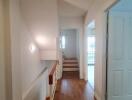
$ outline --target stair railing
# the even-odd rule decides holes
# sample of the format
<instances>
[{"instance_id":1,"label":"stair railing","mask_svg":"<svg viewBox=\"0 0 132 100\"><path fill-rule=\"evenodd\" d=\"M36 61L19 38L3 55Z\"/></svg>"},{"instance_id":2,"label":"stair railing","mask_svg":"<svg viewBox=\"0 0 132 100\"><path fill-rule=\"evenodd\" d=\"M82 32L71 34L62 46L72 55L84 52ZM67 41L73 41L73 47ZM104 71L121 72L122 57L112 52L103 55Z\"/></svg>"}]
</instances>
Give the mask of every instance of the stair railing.
<instances>
[{"instance_id":1,"label":"stair railing","mask_svg":"<svg viewBox=\"0 0 132 100\"><path fill-rule=\"evenodd\" d=\"M58 62L57 60L51 69L50 73L49 74L49 92L50 98L49 96L50 100L53 100L56 88L57 84L57 72Z\"/></svg>"}]
</instances>

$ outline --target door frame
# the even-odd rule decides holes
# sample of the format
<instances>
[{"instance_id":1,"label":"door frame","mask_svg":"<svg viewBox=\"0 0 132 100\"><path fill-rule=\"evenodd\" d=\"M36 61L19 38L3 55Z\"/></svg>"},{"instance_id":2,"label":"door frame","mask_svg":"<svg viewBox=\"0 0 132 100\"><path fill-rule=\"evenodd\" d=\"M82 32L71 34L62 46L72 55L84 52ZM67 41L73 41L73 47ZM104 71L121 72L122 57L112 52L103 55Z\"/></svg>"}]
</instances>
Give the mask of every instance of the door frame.
<instances>
[{"instance_id":1,"label":"door frame","mask_svg":"<svg viewBox=\"0 0 132 100\"><path fill-rule=\"evenodd\" d=\"M86 56L85 57L85 70L86 68L85 73L85 79L87 82L88 78L88 58L87 51L88 47L87 46L88 45L87 41L88 43L87 39L88 37L93 36L93 35L89 33L89 31L96 27L96 23L95 20L92 20L87 26L87 27L86 31L87 29L86 37L86 41L85 39L86 44L85 45L86 47L85 50L86 48L85 52ZM96 39L96 34L94 35L95 37ZM96 53L95 56L96 58ZM92 25L93 24L95 25ZM96 43L95 42L95 44L96 44ZM95 49L96 49L96 48L95 47Z\"/></svg>"},{"instance_id":2,"label":"door frame","mask_svg":"<svg viewBox=\"0 0 132 100\"><path fill-rule=\"evenodd\" d=\"M67 27L69 28L61 28L60 31L60 39L62 37L62 33L64 30L73 29L77 30L77 31L76 35L77 33L79 37L78 36L79 41L79 45L78 43L79 48L82 48L83 42L83 34L80 34L84 32L83 31L82 29L77 27L71 28ZM83 49L79 50L79 61L78 59L79 65L79 77L80 79L84 79L83 74L83 67L80 66L83 66L83 50L81 50ZM61 62L62 60L61 67L61 76L62 78L63 70L63 63L62 65L63 61L63 57L62 56L63 56L61 48L60 47L61 54ZM62 45L62 44L61 43L61 45Z\"/></svg>"},{"instance_id":3,"label":"door frame","mask_svg":"<svg viewBox=\"0 0 132 100\"><path fill-rule=\"evenodd\" d=\"M102 49L103 51L101 52L104 52L100 55L102 56L101 59L101 67L102 67L101 69L102 73L101 73L102 75L100 76L101 78L100 82L101 81L98 85L98 83L96 83L96 74L95 77L95 91L94 96L95 96L97 100L106 100L107 96L107 79L106 75L107 73L106 56L107 55L106 52L106 45L107 37L106 39L107 35L107 13L109 10L111 8L121 0L108 0L104 2L99 10L100 11L95 14L96 15L91 15L89 19L90 20L86 19L86 25L94 19L98 21L97 24L96 28L98 28L100 22L101 26L100 28L103 29L98 31L101 31L103 35L100 37L104 40L101 40L104 42L101 42L101 45L103 45ZM84 32L84 55L83 53L84 57L84 74L87 74L86 73L86 60L85 56L86 52L85 47L86 42L85 39L86 35ZM87 75L84 75L84 77L85 81L87 79L86 76ZM100 85L100 92L99 94L99 90L97 89ZM95 16L98 16L99 13L99 18ZM86 28L85 26L85 32L86 30L87 26ZM96 71L97 66L95 69ZM99 86L96 86L97 85Z\"/></svg>"}]
</instances>

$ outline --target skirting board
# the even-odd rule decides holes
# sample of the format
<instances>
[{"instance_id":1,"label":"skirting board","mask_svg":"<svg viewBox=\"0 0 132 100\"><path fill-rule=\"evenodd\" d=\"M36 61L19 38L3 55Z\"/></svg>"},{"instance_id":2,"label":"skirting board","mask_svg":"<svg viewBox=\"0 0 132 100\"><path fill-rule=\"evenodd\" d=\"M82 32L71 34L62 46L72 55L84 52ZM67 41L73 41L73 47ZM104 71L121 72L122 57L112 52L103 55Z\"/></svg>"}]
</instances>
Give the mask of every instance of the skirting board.
<instances>
[{"instance_id":1,"label":"skirting board","mask_svg":"<svg viewBox=\"0 0 132 100\"><path fill-rule=\"evenodd\" d=\"M97 93L96 91L94 94L94 95L96 99L97 100L101 100L101 98Z\"/></svg>"}]
</instances>

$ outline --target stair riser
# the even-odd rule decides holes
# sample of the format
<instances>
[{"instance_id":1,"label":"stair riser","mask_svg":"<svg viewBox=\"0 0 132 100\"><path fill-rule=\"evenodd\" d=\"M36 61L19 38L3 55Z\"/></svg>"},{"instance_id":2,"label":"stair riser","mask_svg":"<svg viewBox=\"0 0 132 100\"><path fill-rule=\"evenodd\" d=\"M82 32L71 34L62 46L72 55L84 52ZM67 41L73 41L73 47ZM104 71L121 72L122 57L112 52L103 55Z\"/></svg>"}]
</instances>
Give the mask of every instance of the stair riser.
<instances>
[{"instance_id":1,"label":"stair riser","mask_svg":"<svg viewBox=\"0 0 132 100\"><path fill-rule=\"evenodd\" d=\"M79 71L79 68L63 68L63 71Z\"/></svg>"},{"instance_id":2,"label":"stair riser","mask_svg":"<svg viewBox=\"0 0 132 100\"><path fill-rule=\"evenodd\" d=\"M76 60L63 60L63 62L79 62Z\"/></svg>"}]
</instances>

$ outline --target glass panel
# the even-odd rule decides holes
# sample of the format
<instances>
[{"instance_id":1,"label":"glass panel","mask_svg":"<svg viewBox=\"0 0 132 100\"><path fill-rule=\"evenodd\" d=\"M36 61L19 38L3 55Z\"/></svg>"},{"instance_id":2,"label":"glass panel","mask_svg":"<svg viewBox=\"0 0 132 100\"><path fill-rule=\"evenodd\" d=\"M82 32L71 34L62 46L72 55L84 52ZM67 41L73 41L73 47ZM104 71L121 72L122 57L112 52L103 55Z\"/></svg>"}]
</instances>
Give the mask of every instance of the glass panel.
<instances>
[{"instance_id":1,"label":"glass panel","mask_svg":"<svg viewBox=\"0 0 132 100\"><path fill-rule=\"evenodd\" d=\"M95 37L93 35L92 37L88 37L88 52L87 50L88 54L88 64L95 64Z\"/></svg>"},{"instance_id":2,"label":"glass panel","mask_svg":"<svg viewBox=\"0 0 132 100\"><path fill-rule=\"evenodd\" d=\"M92 88L94 89L94 68L95 64L94 66L95 62L95 37L93 36L89 36L87 41L88 45L87 47L88 47L87 51L88 55L88 81Z\"/></svg>"},{"instance_id":3,"label":"glass panel","mask_svg":"<svg viewBox=\"0 0 132 100\"><path fill-rule=\"evenodd\" d=\"M62 49L65 49L65 45L66 41L65 40L65 36L62 36Z\"/></svg>"}]
</instances>

